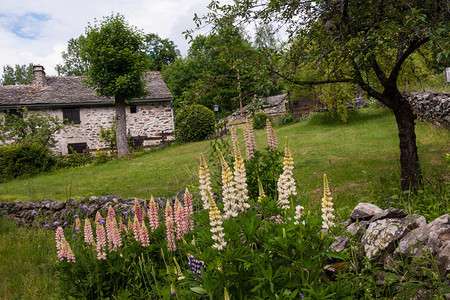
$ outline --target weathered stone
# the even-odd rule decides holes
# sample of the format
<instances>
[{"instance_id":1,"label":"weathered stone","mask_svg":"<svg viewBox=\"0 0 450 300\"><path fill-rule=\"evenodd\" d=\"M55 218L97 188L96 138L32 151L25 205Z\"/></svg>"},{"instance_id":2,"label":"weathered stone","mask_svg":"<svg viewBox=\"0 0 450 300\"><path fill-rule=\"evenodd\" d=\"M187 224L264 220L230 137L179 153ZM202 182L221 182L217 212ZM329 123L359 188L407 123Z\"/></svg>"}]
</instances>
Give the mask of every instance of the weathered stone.
<instances>
[{"instance_id":1,"label":"weathered stone","mask_svg":"<svg viewBox=\"0 0 450 300\"><path fill-rule=\"evenodd\" d=\"M383 212L383 210L377 206L373 204L367 203L359 203L354 209L351 214L350 218L353 220L368 220L372 218L374 216Z\"/></svg>"},{"instance_id":2,"label":"weathered stone","mask_svg":"<svg viewBox=\"0 0 450 300\"><path fill-rule=\"evenodd\" d=\"M439 271L442 278L450 274L450 215L446 214L436 219L425 226L417 228L406 235L400 242L394 253L406 256L410 255L419 256L426 252L430 253L439 263Z\"/></svg>"},{"instance_id":3,"label":"weathered stone","mask_svg":"<svg viewBox=\"0 0 450 300\"><path fill-rule=\"evenodd\" d=\"M390 208L374 216L369 220L372 222L388 218L403 218L407 216L408 215L407 211L403 209Z\"/></svg>"},{"instance_id":4,"label":"weathered stone","mask_svg":"<svg viewBox=\"0 0 450 300\"><path fill-rule=\"evenodd\" d=\"M394 250L394 243L402 238L409 231L418 227L418 225L413 218L406 217L401 219L384 219L373 222L371 222L361 240L362 246L363 244L364 253L369 259L379 254L380 250L391 252Z\"/></svg>"}]
</instances>

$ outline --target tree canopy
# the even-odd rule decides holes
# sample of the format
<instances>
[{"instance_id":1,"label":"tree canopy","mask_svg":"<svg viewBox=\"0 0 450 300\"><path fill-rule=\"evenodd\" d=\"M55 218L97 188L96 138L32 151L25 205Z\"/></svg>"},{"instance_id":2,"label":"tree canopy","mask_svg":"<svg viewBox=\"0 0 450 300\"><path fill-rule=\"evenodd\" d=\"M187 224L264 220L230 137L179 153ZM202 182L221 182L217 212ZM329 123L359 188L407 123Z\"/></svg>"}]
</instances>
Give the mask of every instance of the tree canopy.
<instances>
[{"instance_id":1,"label":"tree canopy","mask_svg":"<svg viewBox=\"0 0 450 300\"><path fill-rule=\"evenodd\" d=\"M180 53L176 46L173 42L168 39L164 39L160 38L157 34L152 33L144 35L144 39L147 49L147 53L149 56L150 65L149 63L149 70L154 71L161 71L163 67L169 65L174 62L176 58L180 56Z\"/></svg>"},{"instance_id":2,"label":"tree canopy","mask_svg":"<svg viewBox=\"0 0 450 300\"><path fill-rule=\"evenodd\" d=\"M402 187L405 191L411 187L416 190L421 180L414 127L415 119L411 106L399 89L397 84L405 62L425 44L433 48L434 57L439 61L448 59L450 52L449 47L449 2L444 0L377 0L363 1L351 0L319 1L247 0L236 1L231 5L222 5L217 1L212 1L209 6L211 12L202 18L197 19L199 26L203 20L214 25L228 22L234 20L239 23L258 21L270 24L275 23L285 25L289 34L289 56L285 57L290 68L279 69L276 65L273 70L293 84L302 85L311 85L346 82L356 84L371 97L375 98L394 112L399 130ZM310 67L314 76L308 78L296 78L297 70L304 67Z\"/></svg>"},{"instance_id":3,"label":"tree canopy","mask_svg":"<svg viewBox=\"0 0 450 300\"><path fill-rule=\"evenodd\" d=\"M56 69L59 76L80 76L87 73L89 66L89 64L85 57L82 57L81 52L83 46L82 44L87 41L85 35L80 35L77 39L71 38L68 43L67 51L63 51L61 55L64 61L64 64L57 64Z\"/></svg>"},{"instance_id":4,"label":"tree canopy","mask_svg":"<svg viewBox=\"0 0 450 300\"><path fill-rule=\"evenodd\" d=\"M136 98L142 97L146 94L143 74L146 70L148 63L148 57L145 52L145 46L142 32L136 28L129 25L123 16L119 14L113 15L106 17L101 21L96 20L95 24L89 24L86 29L86 41L82 43L81 52L83 60L87 61L89 65L85 82L96 91L98 95L108 97L114 97L115 101L116 115L116 137L118 157L130 156L126 133L126 115L125 110L126 104Z\"/></svg>"},{"instance_id":5,"label":"tree canopy","mask_svg":"<svg viewBox=\"0 0 450 300\"><path fill-rule=\"evenodd\" d=\"M3 73L1 81L2 85L15 85L30 84L34 81L33 68L33 64L31 63L27 65L26 64L22 65L16 64L13 68L9 65L3 66Z\"/></svg>"}]
</instances>

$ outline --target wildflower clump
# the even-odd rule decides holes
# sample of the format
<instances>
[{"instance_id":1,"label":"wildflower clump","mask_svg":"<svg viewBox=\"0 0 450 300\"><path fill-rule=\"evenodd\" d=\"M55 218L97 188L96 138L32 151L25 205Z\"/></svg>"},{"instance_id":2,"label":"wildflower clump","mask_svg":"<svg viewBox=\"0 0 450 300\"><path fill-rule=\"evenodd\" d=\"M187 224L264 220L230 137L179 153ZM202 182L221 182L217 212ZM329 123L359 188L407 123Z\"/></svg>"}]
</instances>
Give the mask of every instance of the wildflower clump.
<instances>
[{"instance_id":1,"label":"wildflower clump","mask_svg":"<svg viewBox=\"0 0 450 300\"><path fill-rule=\"evenodd\" d=\"M200 193L203 204L203 208L207 210L208 208L209 210L209 205L207 193L212 193L210 176L209 171L208 165L207 165L205 157L201 153L200 160L199 178L200 186Z\"/></svg>"},{"instance_id":2,"label":"wildflower clump","mask_svg":"<svg viewBox=\"0 0 450 300\"><path fill-rule=\"evenodd\" d=\"M281 174L277 183L278 197L278 205L284 210L290 209L289 208L290 203L289 198L291 196L296 196L297 194L295 181L293 177L293 172L294 164L292 156L288 144L288 140L286 136L285 155L283 163L283 173Z\"/></svg>"},{"instance_id":3,"label":"wildflower clump","mask_svg":"<svg viewBox=\"0 0 450 300\"><path fill-rule=\"evenodd\" d=\"M324 231L329 230L330 228L335 226L334 222L335 216L334 217L333 199L331 196L331 194L326 174L324 174L324 192L322 200L322 210L321 208L323 221L322 223L322 227Z\"/></svg>"}]
</instances>

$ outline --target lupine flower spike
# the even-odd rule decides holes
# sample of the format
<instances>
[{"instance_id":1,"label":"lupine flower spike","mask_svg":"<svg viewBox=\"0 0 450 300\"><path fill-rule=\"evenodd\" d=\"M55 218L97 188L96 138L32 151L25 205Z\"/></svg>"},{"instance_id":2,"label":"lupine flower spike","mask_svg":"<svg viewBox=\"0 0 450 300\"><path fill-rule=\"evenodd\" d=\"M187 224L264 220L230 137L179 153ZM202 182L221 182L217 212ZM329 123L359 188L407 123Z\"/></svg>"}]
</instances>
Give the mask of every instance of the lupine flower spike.
<instances>
[{"instance_id":1,"label":"lupine flower spike","mask_svg":"<svg viewBox=\"0 0 450 300\"><path fill-rule=\"evenodd\" d=\"M167 246L169 251L175 251L176 249L174 230L173 213L172 208L168 200L167 200L165 212L165 222L166 230L167 242Z\"/></svg>"},{"instance_id":2,"label":"lupine flower spike","mask_svg":"<svg viewBox=\"0 0 450 300\"><path fill-rule=\"evenodd\" d=\"M212 193L210 177L208 166L206 162L205 157L201 153L200 160L199 180L200 182L200 192L203 203L203 208L205 209L209 209L209 206L207 192Z\"/></svg>"},{"instance_id":3,"label":"lupine flower spike","mask_svg":"<svg viewBox=\"0 0 450 300\"><path fill-rule=\"evenodd\" d=\"M194 212L193 211L192 195L190 193L187 188L186 188L184 196L184 206L185 220L187 224L187 227L188 231L193 231L194 229L194 220L190 219Z\"/></svg>"},{"instance_id":4,"label":"lupine flower spike","mask_svg":"<svg viewBox=\"0 0 450 300\"><path fill-rule=\"evenodd\" d=\"M247 119L246 124L244 128L244 137L246 148L246 158L248 159L252 159L250 158L254 157L254 153L256 150L256 145L252 121L249 119Z\"/></svg>"},{"instance_id":5,"label":"lupine flower spike","mask_svg":"<svg viewBox=\"0 0 450 300\"><path fill-rule=\"evenodd\" d=\"M185 233L187 233L186 224L184 217L184 210L182 205L176 196L174 206L174 218L176 226L176 239L179 240L182 238Z\"/></svg>"},{"instance_id":6,"label":"lupine flower spike","mask_svg":"<svg viewBox=\"0 0 450 300\"><path fill-rule=\"evenodd\" d=\"M237 141L235 144L236 153L235 151L234 172L234 179L236 192L237 208L238 210L243 211L251 207L250 206L247 201L248 201L248 193L246 179L246 172L242 156L241 155L239 147Z\"/></svg>"},{"instance_id":7,"label":"lupine flower spike","mask_svg":"<svg viewBox=\"0 0 450 300\"><path fill-rule=\"evenodd\" d=\"M233 145L233 149L234 153L236 151L235 147L235 143L238 141L237 136L236 129L237 128L233 127L231 129L231 140Z\"/></svg>"},{"instance_id":8,"label":"lupine flower spike","mask_svg":"<svg viewBox=\"0 0 450 300\"><path fill-rule=\"evenodd\" d=\"M140 241L141 225L139 222L138 218L135 214L134 219L134 221L132 225L132 229L134 237L136 241Z\"/></svg>"},{"instance_id":9,"label":"lupine flower spike","mask_svg":"<svg viewBox=\"0 0 450 300\"><path fill-rule=\"evenodd\" d=\"M97 240L96 245L97 259L100 260L106 260L106 242L107 244L106 237L106 233L103 224L97 223L96 226L96 234Z\"/></svg>"},{"instance_id":10,"label":"lupine flower spike","mask_svg":"<svg viewBox=\"0 0 450 300\"><path fill-rule=\"evenodd\" d=\"M75 227L80 229L81 227L81 222L79 218L76 218L75 221Z\"/></svg>"},{"instance_id":11,"label":"lupine flower spike","mask_svg":"<svg viewBox=\"0 0 450 300\"><path fill-rule=\"evenodd\" d=\"M288 144L288 140L286 136L285 155L283 165L283 173L281 174L277 183L278 197L278 203L280 207L284 210L289 209L290 205L289 197L297 195L295 180L294 181L293 174L294 163Z\"/></svg>"},{"instance_id":12,"label":"lupine flower spike","mask_svg":"<svg viewBox=\"0 0 450 300\"><path fill-rule=\"evenodd\" d=\"M214 248L218 250L222 250L227 244L224 239L225 234L223 232L222 222L222 218L216 204L213 199L210 193L208 193L209 203L210 207L209 214L211 228L210 230L212 234L212 239L216 242L211 246Z\"/></svg>"},{"instance_id":13,"label":"lupine flower spike","mask_svg":"<svg viewBox=\"0 0 450 300\"><path fill-rule=\"evenodd\" d=\"M259 191L258 202L262 202L260 201L266 196L264 191L263 186L259 178L258 179L258 185Z\"/></svg>"},{"instance_id":14,"label":"lupine flower spike","mask_svg":"<svg viewBox=\"0 0 450 300\"><path fill-rule=\"evenodd\" d=\"M140 240L143 247L148 247L150 245L149 234L147 228L145 224L145 222L143 222L141 227L140 234Z\"/></svg>"},{"instance_id":15,"label":"lupine flower spike","mask_svg":"<svg viewBox=\"0 0 450 300\"><path fill-rule=\"evenodd\" d=\"M137 218L139 222L139 225L141 225L143 220L142 208L141 207L136 198L135 197L135 202L134 207L135 215Z\"/></svg>"},{"instance_id":16,"label":"lupine flower spike","mask_svg":"<svg viewBox=\"0 0 450 300\"><path fill-rule=\"evenodd\" d=\"M62 242L64 238L63 228L59 226L55 232L55 238L57 251L57 255L58 259L62 261L64 257L63 247L63 243Z\"/></svg>"},{"instance_id":17,"label":"lupine flower spike","mask_svg":"<svg viewBox=\"0 0 450 300\"><path fill-rule=\"evenodd\" d=\"M323 221L322 224L322 228L326 231L330 229L331 227L335 226L334 221L335 215L334 217L333 198L331 197L331 193L330 191L326 174L324 174L324 194L322 200L322 217Z\"/></svg>"},{"instance_id":18,"label":"lupine flower spike","mask_svg":"<svg viewBox=\"0 0 450 300\"><path fill-rule=\"evenodd\" d=\"M299 225L300 224L300 220L303 214L304 208L303 206L297 205L295 209L295 213L294 218L295 219L294 223L295 225ZM302 221L302 224L305 225L305 221Z\"/></svg>"},{"instance_id":19,"label":"lupine flower spike","mask_svg":"<svg viewBox=\"0 0 450 300\"><path fill-rule=\"evenodd\" d=\"M89 244L92 245L94 245L95 244L93 235L93 231L92 229L90 220L87 218L85 219L84 234L84 241Z\"/></svg>"},{"instance_id":20,"label":"lupine flower spike","mask_svg":"<svg viewBox=\"0 0 450 300\"><path fill-rule=\"evenodd\" d=\"M159 225L158 212L158 207L152 195L151 198L148 210L149 225L152 232L157 229Z\"/></svg>"},{"instance_id":21,"label":"lupine flower spike","mask_svg":"<svg viewBox=\"0 0 450 300\"><path fill-rule=\"evenodd\" d=\"M108 211L108 215L111 220L115 218L116 216L115 212L111 205L110 204Z\"/></svg>"},{"instance_id":22,"label":"lupine flower spike","mask_svg":"<svg viewBox=\"0 0 450 300\"><path fill-rule=\"evenodd\" d=\"M100 223L100 221L102 218L102 217L99 211L97 211L95 218L95 223Z\"/></svg>"},{"instance_id":23,"label":"lupine flower spike","mask_svg":"<svg viewBox=\"0 0 450 300\"><path fill-rule=\"evenodd\" d=\"M273 151L277 149L278 147L278 143L276 135L272 127L270 120L267 117L266 122L266 129L268 141L268 145L270 150Z\"/></svg>"},{"instance_id":24,"label":"lupine flower spike","mask_svg":"<svg viewBox=\"0 0 450 300\"><path fill-rule=\"evenodd\" d=\"M111 253L113 248L114 231L113 224L109 216L106 217L106 222L105 226L106 228L106 232L108 243L108 248Z\"/></svg>"},{"instance_id":25,"label":"lupine flower spike","mask_svg":"<svg viewBox=\"0 0 450 300\"><path fill-rule=\"evenodd\" d=\"M233 175L228 165L219 149L217 149L221 163L222 167L222 187L223 191L222 196L223 196L224 212L223 218L228 219L231 217L237 217L238 215L236 201L236 194L235 183L233 179Z\"/></svg>"}]
</instances>

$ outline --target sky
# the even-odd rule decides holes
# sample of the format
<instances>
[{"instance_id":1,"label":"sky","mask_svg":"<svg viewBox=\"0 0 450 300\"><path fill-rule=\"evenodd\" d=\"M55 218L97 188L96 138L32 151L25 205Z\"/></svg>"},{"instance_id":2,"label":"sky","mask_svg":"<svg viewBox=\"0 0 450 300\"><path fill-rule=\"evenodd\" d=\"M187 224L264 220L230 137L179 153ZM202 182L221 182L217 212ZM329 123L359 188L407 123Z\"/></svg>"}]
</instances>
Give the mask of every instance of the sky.
<instances>
[{"instance_id":1,"label":"sky","mask_svg":"<svg viewBox=\"0 0 450 300\"><path fill-rule=\"evenodd\" d=\"M87 25L114 13L121 13L130 25L134 26L146 33L156 33L163 39L167 38L175 43L184 57L190 45L182 33L184 30L196 28L193 19L195 13L201 16L208 12L207 6L211 0L71 0L0 0L0 74L6 64L12 66L17 64L21 65L30 63L43 65L47 75L57 75L55 65L64 63L60 54L67 49L67 43L70 38L76 38L84 33Z\"/></svg>"}]
</instances>

